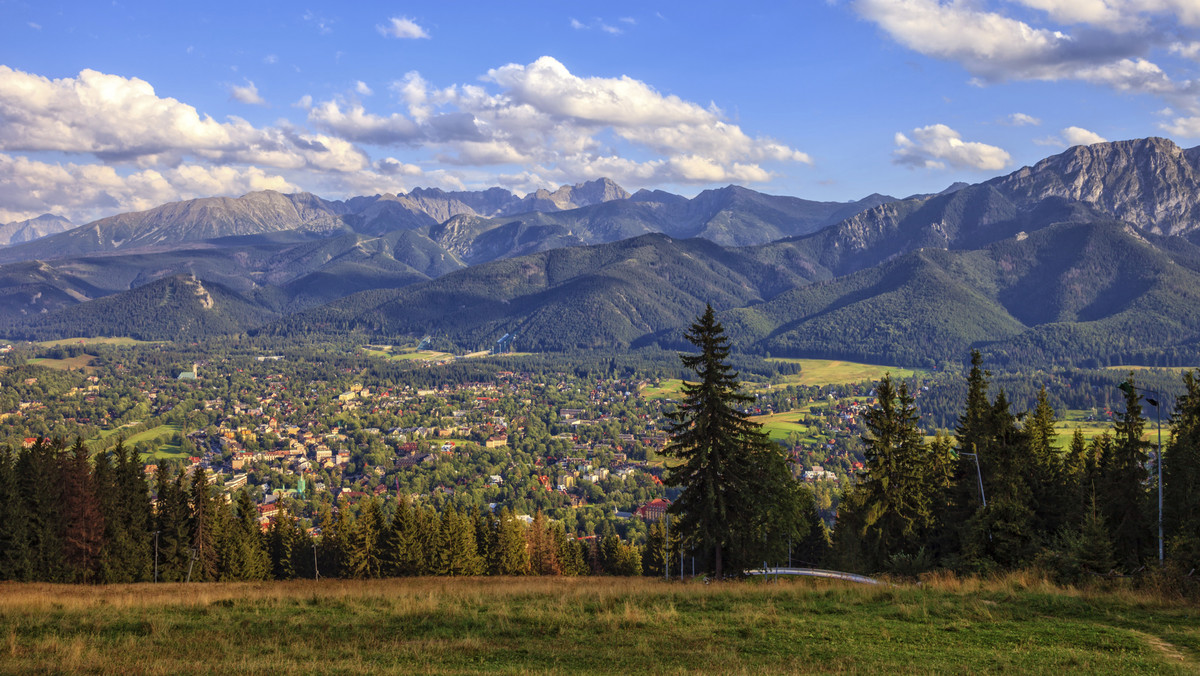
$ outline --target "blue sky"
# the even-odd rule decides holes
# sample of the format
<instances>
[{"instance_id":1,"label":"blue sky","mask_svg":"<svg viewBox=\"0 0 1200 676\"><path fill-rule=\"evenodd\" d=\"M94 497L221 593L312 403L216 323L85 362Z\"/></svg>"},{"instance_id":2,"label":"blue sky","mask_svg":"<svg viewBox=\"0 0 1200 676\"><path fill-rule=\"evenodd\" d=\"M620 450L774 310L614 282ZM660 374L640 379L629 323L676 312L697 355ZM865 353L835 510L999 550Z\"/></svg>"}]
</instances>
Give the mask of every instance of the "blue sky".
<instances>
[{"instance_id":1,"label":"blue sky","mask_svg":"<svg viewBox=\"0 0 1200 676\"><path fill-rule=\"evenodd\" d=\"M42 2L0 1L0 223L52 212L79 222L175 200L264 189L305 190L329 198L430 187L474 189L498 185L520 193L607 176L631 190L654 187L688 195L731 183L809 199L850 200L875 192L901 196L1004 174L1075 144L1165 135L1186 148L1198 144L1200 123L1200 0L800 0L792 2L514 3Z\"/></svg>"}]
</instances>

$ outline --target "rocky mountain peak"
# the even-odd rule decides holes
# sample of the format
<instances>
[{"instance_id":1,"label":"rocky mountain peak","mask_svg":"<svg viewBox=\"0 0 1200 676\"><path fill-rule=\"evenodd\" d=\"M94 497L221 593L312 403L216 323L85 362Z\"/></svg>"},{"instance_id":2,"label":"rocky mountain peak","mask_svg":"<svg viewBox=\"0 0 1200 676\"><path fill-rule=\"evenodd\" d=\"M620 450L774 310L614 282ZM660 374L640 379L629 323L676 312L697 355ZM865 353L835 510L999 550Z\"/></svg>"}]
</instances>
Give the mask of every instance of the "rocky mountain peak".
<instances>
[{"instance_id":1,"label":"rocky mountain peak","mask_svg":"<svg viewBox=\"0 0 1200 676\"><path fill-rule=\"evenodd\" d=\"M1200 214L1200 171L1196 162L1197 153L1183 150L1167 138L1146 138L1073 147L1064 152L989 182L1009 197L1024 202L1034 202L1053 197L1088 203L1148 231L1166 234L1179 234L1194 229Z\"/></svg>"}]
</instances>

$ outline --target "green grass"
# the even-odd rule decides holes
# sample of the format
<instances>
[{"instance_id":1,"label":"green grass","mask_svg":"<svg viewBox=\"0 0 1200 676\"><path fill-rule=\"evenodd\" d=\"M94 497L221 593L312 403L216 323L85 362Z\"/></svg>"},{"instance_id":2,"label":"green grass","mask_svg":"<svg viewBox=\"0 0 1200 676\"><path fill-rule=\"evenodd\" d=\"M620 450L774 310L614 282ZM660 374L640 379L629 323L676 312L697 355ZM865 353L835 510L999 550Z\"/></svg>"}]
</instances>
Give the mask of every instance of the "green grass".
<instances>
[{"instance_id":1,"label":"green grass","mask_svg":"<svg viewBox=\"0 0 1200 676\"><path fill-rule=\"evenodd\" d=\"M1200 652L1200 616L1191 604L1130 593L1083 593L1021 578L1001 582L933 581L924 586L864 587L817 582L685 584L643 579L602 578L442 579L372 581L84 586L6 584L0 598L0 672L11 673L456 673L954 673L1195 673Z\"/></svg>"},{"instance_id":2,"label":"green grass","mask_svg":"<svg viewBox=\"0 0 1200 676\"><path fill-rule=\"evenodd\" d=\"M766 361L784 362L801 365L801 374L786 377L784 384L818 386L857 383L867 381L874 381L889 373L895 379L912 377L922 371L894 366L868 364L836 360L777 358L770 358Z\"/></svg>"},{"instance_id":3,"label":"green grass","mask_svg":"<svg viewBox=\"0 0 1200 676\"><path fill-rule=\"evenodd\" d=\"M773 440L783 440L790 434L794 432L801 434L806 442L816 442L816 437L810 434L810 428L797 421L806 411L794 410L775 414L751 417L751 420L760 423L764 432Z\"/></svg>"},{"instance_id":4,"label":"green grass","mask_svg":"<svg viewBox=\"0 0 1200 676\"><path fill-rule=\"evenodd\" d=\"M64 359L40 358L33 358L28 360L27 364L41 366L52 369L59 370L84 370L90 372L95 369L89 365L94 360L94 356L86 354L82 354L77 356Z\"/></svg>"},{"instance_id":5,"label":"green grass","mask_svg":"<svg viewBox=\"0 0 1200 676\"><path fill-rule=\"evenodd\" d=\"M70 345L107 345L128 346L145 344L149 344L163 341L142 341L125 337L87 337L85 338L72 338L48 341L43 341L36 344L46 347L50 347Z\"/></svg>"},{"instance_id":6,"label":"green grass","mask_svg":"<svg viewBox=\"0 0 1200 676\"><path fill-rule=\"evenodd\" d=\"M161 425L136 434L125 439L125 446L131 446L139 442L149 442L157 448L142 457L144 461L156 460L164 458L179 458L185 453L178 443L168 443L169 439L175 434L183 432L180 425Z\"/></svg>"},{"instance_id":7,"label":"green grass","mask_svg":"<svg viewBox=\"0 0 1200 676\"><path fill-rule=\"evenodd\" d=\"M397 348L377 349L364 347L364 352L369 356L397 361L436 361L451 358L454 356L448 353L426 350L418 351L412 348Z\"/></svg>"},{"instance_id":8,"label":"green grass","mask_svg":"<svg viewBox=\"0 0 1200 676\"><path fill-rule=\"evenodd\" d=\"M640 391L641 396L649 400L680 399L682 395L682 391L683 381L679 379L668 379L661 380L659 385L655 386L646 386Z\"/></svg>"}]
</instances>

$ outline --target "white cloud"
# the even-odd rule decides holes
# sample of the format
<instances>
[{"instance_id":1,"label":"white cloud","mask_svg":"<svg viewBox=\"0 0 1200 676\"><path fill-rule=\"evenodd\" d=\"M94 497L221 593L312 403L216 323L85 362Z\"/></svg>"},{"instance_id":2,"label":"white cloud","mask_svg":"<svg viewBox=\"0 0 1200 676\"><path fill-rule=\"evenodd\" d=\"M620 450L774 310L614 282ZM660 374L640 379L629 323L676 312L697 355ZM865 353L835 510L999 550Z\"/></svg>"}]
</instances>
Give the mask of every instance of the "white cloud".
<instances>
[{"instance_id":1,"label":"white cloud","mask_svg":"<svg viewBox=\"0 0 1200 676\"><path fill-rule=\"evenodd\" d=\"M1159 127L1166 131L1171 135L1190 138L1200 137L1200 116L1180 116L1169 122L1160 123Z\"/></svg>"},{"instance_id":2,"label":"white cloud","mask_svg":"<svg viewBox=\"0 0 1200 676\"><path fill-rule=\"evenodd\" d=\"M580 30L586 29L587 27L585 24L574 18L570 18L570 25L573 29Z\"/></svg>"},{"instance_id":3,"label":"white cloud","mask_svg":"<svg viewBox=\"0 0 1200 676\"><path fill-rule=\"evenodd\" d=\"M364 82L360 80L356 82L355 88L355 92L361 95L365 96L369 96L373 95L372 89Z\"/></svg>"},{"instance_id":4,"label":"white cloud","mask_svg":"<svg viewBox=\"0 0 1200 676\"><path fill-rule=\"evenodd\" d=\"M399 175L404 176L418 176L424 173L422 169L416 165L404 163L392 157L388 157L377 162L375 166L380 173L391 176Z\"/></svg>"},{"instance_id":5,"label":"white cloud","mask_svg":"<svg viewBox=\"0 0 1200 676\"><path fill-rule=\"evenodd\" d=\"M1016 0L1022 5L1044 11L1050 18L1063 23L1101 27L1118 33L1145 30L1153 17L1169 16L1174 20L1189 26L1200 26L1200 6L1192 0Z\"/></svg>"},{"instance_id":6,"label":"white cloud","mask_svg":"<svg viewBox=\"0 0 1200 676\"><path fill-rule=\"evenodd\" d=\"M133 162L143 167L161 164L175 165L188 156L220 164L257 164L284 169L305 168L340 171L357 171L370 164L364 154L344 139L277 128L258 128L237 117L221 123L174 99L157 97L152 86L143 80L83 70L78 77L53 80L0 66L0 151L52 151L91 155L110 162Z\"/></svg>"},{"instance_id":7,"label":"white cloud","mask_svg":"<svg viewBox=\"0 0 1200 676\"><path fill-rule=\"evenodd\" d=\"M894 139L897 148L893 153L893 161L898 164L919 168L944 169L947 165L956 169L989 170L1000 170L1008 166L1011 159L1009 153L998 147L978 142L964 142L958 132L943 124L936 124L912 130L910 137L902 133L896 133Z\"/></svg>"},{"instance_id":8,"label":"white cloud","mask_svg":"<svg viewBox=\"0 0 1200 676\"><path fill-rule=\"evenodd\" d=\"M1064 147L1080 145L1090 145L1098 143L1106 143L1107 139L1089 130L1075 126L1070 126L1062 130L1059 136L1049 136L1032 140L1036 145L1056 147Z\"/></svg>"},{"instance_id":9,"label":"white cloud","mask_svg":"<svg viewBox=\"0 0 1200 676\"><path fill-rule=\"evenodd\" d=\"M1075 126L1071 126L1062 130L1061 134L1063 138L1069 146L1082 145L1090 145L1100 143L1106 143L1107 139L1089 130Z\"/></svg>"},{"instance_id":10,"label":"white cloud","mask_svg":"<svg viewBox=\"0 0 1200 676\"><path fill-rule=\"evenodd\" d=\"M928 56L958 62L982 84L1016 80L1077 80L1112 88L1118 91L1192 100L1200 90L1200 84L1184 78L1173 78L1145 55L1150 48L1166 48L1164 41L1169 32L1149 29L1150 21L1178 21L1194 26L1200 18L1200 4L1192 0L1009 0L1042 11L1059 25L1035 25L986 7L1006 8L1005 3L989 3L978 0L855 0L854 6L860 15L875 23L901 45ZM1082 26L1074 35L1059 29L1063 22Z\"/></svg>"},{"instance_id":11,"label":"white cloud","mask_svg":"<svg viewBox=\"0 0 1200 676\"><path fill-rule=\"evenodd\" d=\"M414 21L407 17L392 17L387 24L377 26L378 31L386 37L402 39L427 39L431 37L425 30Z\"/></svg>"},{"instance_id":12,"label":"white cloud","mask_svg":"<svg viewBox=\"0 0 1200 676\"><path fill-rule=\"evenodd\" d=\"M263 58L263 62L269 65L273 65L278 63L278 56L274 54L269 54Z\"/></svg>"},{"instance_id":13,"label":"white cloud","mask_svg":"<svg viewBox=\"0 0 1200 676\"><path fill-rule=\"evenodd\" d=\"M163 169L150 169L129 173L119 173L114 167L91 164L52 164L0 153L0 222L25 219L48 212L64 215L76 223L84 223L115 212L145 210L166 202L215 195L239 195L249 192L268 189L295 192L298 188L280 176L269 174L257 168L213 167L189 164Z\"/></svg>"},{"instance_id":14,"label":"white cloud","mask_svg":"<svg viewBox=\"0 0 1200 676\"><path fill-rule=\"evenodd\" d=\"M409 114L374 115L357 102L327 101L310 108L309 123L327 133L362 144L436 148L438 161L459 166L518 165L539 166L538 176L573 180L604 175L642 185L658 182L766 181L770 175L760 162L812 162L806 154L771 139L749 136L738 126L725 120L721 111L658 92L645 83L628 77L609 78L576 76L554 58L543 57L528 65L511 64L488 71L483 82L501 88L496 94L477 84L435 89L414 71L392 85ZM632 145L636 154L653 156L636 161L620 156L611 146L615 139Z\"/></svg>"},{"instance_id":15,"label":"white cloud","mask_svg":"<svg viewBox=\"0 0 1200 676\"><path fill-rule=\"evenodd\" d=\"M233 85L230 88L231 99L247 104L254 105L266 105L266 101L260 96L257 88L252 81L246 80L246 84L241 86Z\"/></svg>"},{"instance_id":16,"label":"white cloud","mask_svg":"<svg viewBox=\"0 0 1200 676\"><path fill-rule=\"evenodd\" d=\"M1038 118L1022 113L1013 113L1007 118L1006 123L1012 126L1039 126L1042 121Z\"/></svg>"}]
</instances>

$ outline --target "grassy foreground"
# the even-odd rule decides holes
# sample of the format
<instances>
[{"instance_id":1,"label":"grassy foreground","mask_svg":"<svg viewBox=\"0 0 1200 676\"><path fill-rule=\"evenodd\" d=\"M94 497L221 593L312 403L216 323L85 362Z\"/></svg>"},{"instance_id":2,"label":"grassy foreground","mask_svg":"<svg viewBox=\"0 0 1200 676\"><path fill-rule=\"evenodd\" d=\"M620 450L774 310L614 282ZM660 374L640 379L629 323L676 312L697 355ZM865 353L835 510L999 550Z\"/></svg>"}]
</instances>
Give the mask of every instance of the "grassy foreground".
<instances>
[{"instance_id":1,"label":"grassy foreground","mask_svg":"<svg viewBox=\"0 0 1200 676\"><path fill-rule=\"evenodd\" d=\"M95 587L0 584L0 672L243 673L379 673L703 672L708 673L1194 673L1200 663L1200 614L1190 604L1126 592L1084 593L1017 576L998 582L943 580L917 586L871 588L810 581L708 585L619 578L427 579Z\"/></svg>"}]
</instances>

